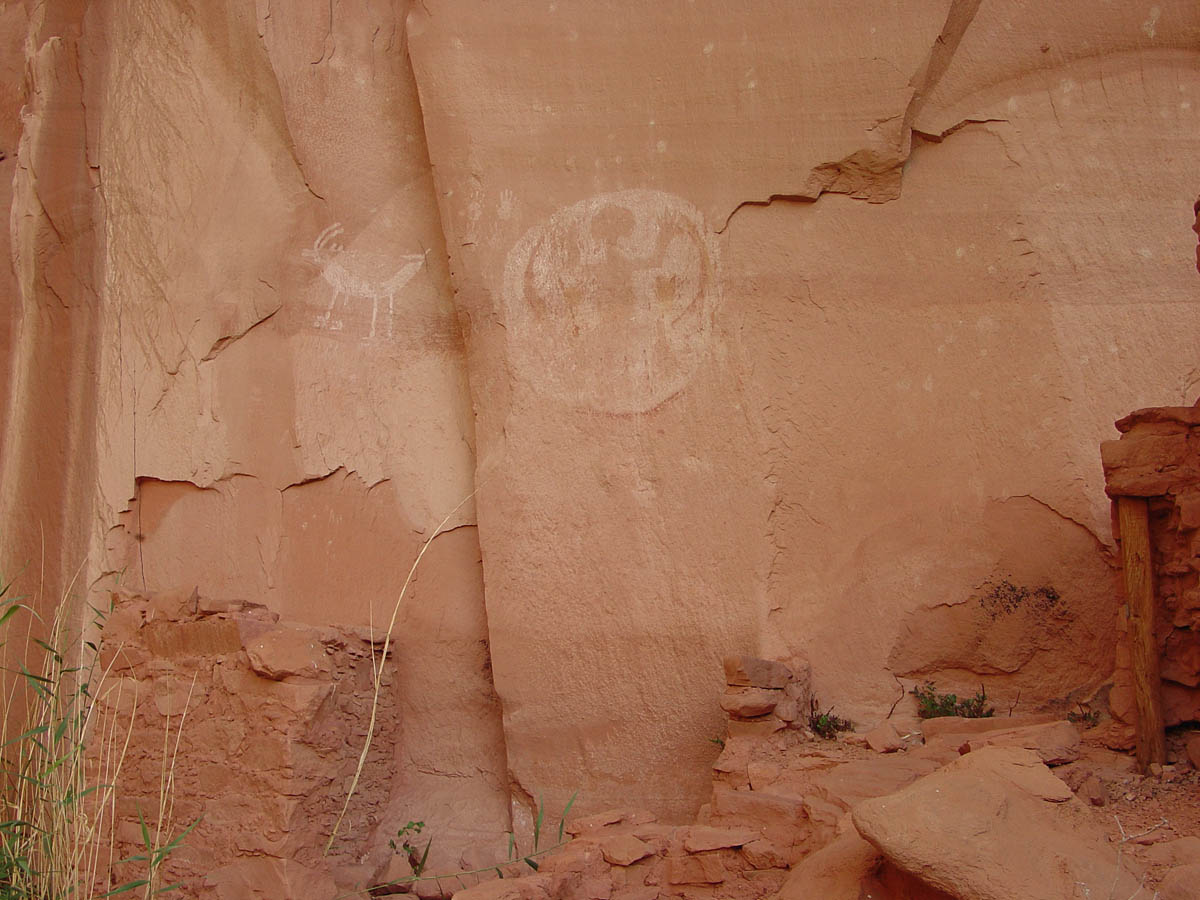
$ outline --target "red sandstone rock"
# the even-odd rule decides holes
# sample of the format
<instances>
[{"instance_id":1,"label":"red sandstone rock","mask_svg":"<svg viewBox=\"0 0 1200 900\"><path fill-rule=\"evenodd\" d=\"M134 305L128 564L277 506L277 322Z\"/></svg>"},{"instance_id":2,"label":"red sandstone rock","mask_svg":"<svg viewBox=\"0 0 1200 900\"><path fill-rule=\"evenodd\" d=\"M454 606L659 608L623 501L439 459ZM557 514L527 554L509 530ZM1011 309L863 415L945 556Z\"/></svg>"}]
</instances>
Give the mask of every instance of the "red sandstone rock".
<instances>
[{"instance_id":1,"label":"red sandstone rock","mask_svg":"<svg viewBox=\"0 0 1200 900\"><path fill-rule=\"evenodd\" d=\"M784 721L774 716L760 716L752 719L731 718L726 726L729 737L765 738L783 729L788 725Z\"/></svg>"},{"instance_id":2,"label":"red sandstone rock","mask_svg":"<svg viewBox=\"0 0 1200 900\"><path fill-rule=\"evenodd\" d=\"M600 841L600 848L605 860L613 865L628 866L650 855L653 851L653 847L631 834L604 836Z\"/></svg>"},{"instance_id":3,"label":"red sandstone rock","mask_svg":"<svg viewBox=\"0 0 1200 900\"><path fill-rule=\"evenodd\" d=\"M610 825L629 820L633 815L629 810L611 809L572 819L565 827L566 832L573 835L583 835Z\"/></svg>"},{"instance_id":4,"label":"red sandstone rock","mask_svg":"<svg viewBox=\"0 0 1200 900\"><path fill-rule=\"evenodd\" d=\"M885 721L876 726L864 735L867 745L873 750L880 753L891 753L904 748L904 742L891 723Z\"/></svg>"},{"instance_id":5,"label":"red sandstone rock","mask_svg":"<svg viewBox=\"0 0 1200 900\"><path fill-rule=\"evenodd\" d=\"M1105 806L1109 800L1108 792L1103 783L1095 776L1091 776L1084 781L1075 792L1080 799L1094 806Z\"/></svg>"},{"instance_id":6,"label":"red sandstone rock","mask_svg":"<svg viewBox=\"0 0 1200 900\"><path fill-rule=\"evenodd\" d=\"M330 665L324 648L311 630L292 627L278 627L261 635L246 646L252 669L263 677L278 680L291 676L315 678L329 671Z\"/></svg>"},{"instance_id":7,"label":"red sandstone rock","mask_svg":"<svg viewBox=\"0 0 1200 900\"><path fill-rule=\"evenodd\" d=\"M881 852L861 837L852 829L828 845L807 857L790 872L779 894L779 900L810 900L817 897L823 900L859 900L867 893L863 886L879 868L883 860Z\"/></svg>"},{"instance_id":8,"label":"red sandstone rock","mask_svg":"<svg viewBox=\"0 0 1200 900\"><path fill-rule=\"evenodd\" d=\"M1018 897L1054 900L1071 895L1079 885L1094 895L1109 892L1115 883L1119 896L1132 896L1139 886L1136 877L1118 868L1114 852L1102 844L1099 835L1082 830L1084 821L1066 801L1073 797L1069 788L1047 770L1032 751L988 748L967 755L894 795L861 803L853 812L854 826L893 863L930 885L962 900L989 900L1000 897Z\"/></svg>"},{"instance_id":9,"label":"red sandstone rock","mask_svg":"<svg viewBox=\"0 0 1200 900\"><path fill-rule=\"evenodd\" d=\"M1147 849L1145 853L1145 859L1152 863L1170 866L1200 865L1200 836L1188 835L1177 839L1161 842Z\"/></svg>"},{"instance_id":10,"label":"red sandstone rock","mask_svg":"<svg viewBox=\"0 0 1200 900\"><path fill-rule=\"evenodd\" d=\"M921 732L927 742L943 734L950 733L957 735L969 735L1045 724L1057 720L1056 716L1047 714L1031 716L966 718L956 716L938 717L922 720L921 725Z\"/></svg>"},{"instance_id":11,"label":"red sandstone rock","mask_svg":"<svg viewBox=\"0 0 1200 900\"><path fill-rule=\"evenodd\" d=\"M199 610L200 600L198 590L179 589L156 592L145 598L145 622L151 623L158 619L164 619L168 621L176 621L196 614Z\"/></svg>"},{"instance_id":12,"label":"red sandstone rock","mask_svg":"<svg viewBox=\"0 0 1200 900\"><path fill-rule=\"evenodd\" d=\"M740 847L761 837L761 833L747 829L718 828L709 826L691 826L683 830L682 839L684 849L692 853L728 848Z\"/></svg>"},{"instance_id":13,"label":"red sandstone rock","mask_svg":"<svg viewBox=\"0 0 1200 900\"><path fill-rule=\"evenodd\" d=\"M912 752L850 761L813 776L814 786L819 789L823 798L834 804L842 811L848 810L862 800L892 793L937 769L942 760L926 758Z\"/></svg>"},{"instance_id":14,"label":"red sandstone rock","mask_svg":"<svg viewBox=\"0 0 1200 900\"><path fill-rule=\"evenodd\" d=\"M757 742L752 738L745 736L739 737L731 736L726 739L720 755L713 764L714 771L733 775L743 779L747 778L747 768L753 751Z\"/></svg>"},{"instance_id":15,"label":"red sandstone rock","mask_svg":"<svg viewBox=\"0 0 1200 900\"><path fill-rule=\"evenodd\" d=\"M198 582L223 597L260 597L291 623L361 625L386 621L413 554L444 513L480 485L489 614L472 508L433 544L401 615L395 703L405 710L404 737L379 765L379 835L423 803L437 809L439 833L494 840L508 824L507 774L559 807L578 786L585 812L615 802L637 772L644 795L683 821L703 798L719 719L709 685L712 658L741 648L808 649L845 715L876 714L892 699L891 658L919 671L979 665L1034 705L1107 679L1112 607L1095 445L1100 425L1151 396L1175 396L1200 327L1178 312L1195 293L1194 243L1174 209L1196 193L1186 151L1197 140L1194 66L1195 4L1046 4L865 3L851 16L828 2L748 12L730 39L722 5L700 0L693 15L646 3L618 19L591 3L485 10L472 0L403 4L196 12L174 3L8 5L3 12L3 198L11 230L4 288L0 522L27 522L45 508L48 569L137 572L151 587ZM1062 614L990 620L974 605L974 585L1021 565L1019 585L1061 580ZM274 727L322 694L280 687L247 700ZM353 758L351 710L345 720L300 722ZM654 711L653 741L638 710L670 671L670 708ZM228 634L186 630L190 648L221 658ZM19 563L38 556L32 532L11 544ZM1172 690L1172 714L1195 711L1189 693ZM210 720L204 747L234 746ZM221 703L245 684L221 676ZM830 190L876 203L817 199Z\"/></svg>"},{"instance_id":16,"label":"red sandstone rock","mask_svg":"<svg viewBox=\"0 0 1200 900\"><path fill-rule=\"evenodd\" d=\"M728 687L720 700L721 708L732 715L743 718L753 718L771 713L783 697L783 690L768 690L751 687Z\"/></svg>"},{"instance_id":17,"label":"red sandstone rock","mask_svg":"<svg viewBox=\"0 0 1200 900\"><path fill-rule=\"evenodd\" d=\"M794 699L785 695L785 697L778 703L773 711L775 716L782 721L791 724L803 719L803 715L800 704Z\"/></svg>"},{"instance_id":18,"label":"red sandstone rock","mask_svg":"<svg viewBox=\"0 0 1200 900\"><path fill-rule=\"evenodd\" d=\"M747 686L770 689L782 689L792 681L793 675L790 669L782 662L741 655L724 657L723 664L727 684L733 686Z\"/></svg>"},{"instance_id":19,"label":"red sandstone rock","mask_svg":"<svg viewBox=\"0 0 1200 900\"><path fill-rule=\"evenodd\" d=\"M160 617L157 621L149 623L143 627L141 636L147 649L156 656L168 658L187 657L202 657L213 658L236 652L242 647L242 638L237 622L230 620L168 621Z\"/></svg>"},{"instance_id":20,"label":"red sandstone rock","mask_svg":"<svg viewBox=\"0 0 1200 900\"><path fill-rule=\"evenodd\" d=\"M499 879L483 882L477 885L455 892L455 897L464 900L551 900L551 876L528 876L514 879Z\"/></svg>"},{"instance_id":21,"label":"red sandstone rock","mask_svg":"<svg viewBox=\"0 0 1200 900\"><path fill-rule=\"evenodd\" d=\"M1129 432L1136 426L1142 424L1165 424L1182 426L1181 431L1193 426L1200 426L1200 408L1193 406L1191 407L1157 407L1138 409L1116 421L1114 426L1123 434Z\"/></svg>"},{"instance_id":22,"label":"red sandstone rock","mask_svg":"<svg viewBox=\"0 0 1200 900\"><path fill-rule=\"evenodd\" d=\"M249 857L210 869L204 879L204 884L218 900L237 900L257 894L264 897L266 891L277 890L284 896L298 900L319 900L336 894L336 887L329 876L291 860L280 860L261 857Z\"/></svg>"},{"instance_id":23,"label":"red sandstone rock","mask_svg":"<svg viewBox=\"0 0 1200 900\"><path fill-rule=\"evenodd\" d=\"M704 783L674 773L706 766L712 697L692 689L635 763L636 728L611 727L612 711L632 708L653 667L643 649L675 634L668 611L677 559L697 578L694 607L709 649L665 639L685 686L703 681L703 658L759 645L739 597L756 608L771 641L810 650L824 684L846 686L839 713L875 716L895 695L886 660L911 644L906 616L925 597L957 603L988 575L1026 564L1031 584L1059 575L1074 624L1029 615L989 647L988 671L1013 672L1011 695L1034 705L1107 679L1114 588L1098 535L1107 521L1094 454L1097 431L1150 390L1177 391L1171 358L1197 343L1156 298L1193 296L1195 275L1190 222L1160 214L1196 194L1184 166L1158 166L1168 141L1193 141L1190 119L1176 123L1177 79L1194 77L1180 59L1191 41L1191 10L1173 4L1145 30L1146 10L1114 3L1082 29L1069 5L1022 20L1007 3L947 19L949 7L862 7L862 32L833 29L817 50L773 53L754 43L758 30L802 33L817 6L746 19L746 59L709 27L720 11L701 2L685 22L653 4L642 6L614 45L602 13L559 5L524 20L453 2L412 13L410 39L464 320L468 320L480 456L497 467L481 497L497 647L499 690L525 713L508 723L513 771L524 785L571 783L570 765L548 750L605 732L604 747L589 748L597 785L616 784L624 766L655 772L654 798L676 793L676 816L703 796ZM711 352L655 341L654 305L637 303L636 273L662 267L620 241L653 221L705 278L720 255L723 282L739 284L736 316L724 299L694 334L711 334ZM832 385L856 406L854 443L819 424L825 412L796 411L800 381ZM763 92L801 64L828 127L776 129L803 100ZM896 45L884 57L904 74L873 67L848 84L825 54L874 40ZM665 98L693 107L733 110L697 144L687 124L663 124ZM1136 196L1138 242L1077 225ZM614 596L628 597L638 636L592 628L595 612ZM1150 102L1131 64L1114 90L1107 60L1154 54ZM762 203L774 195L806 196L835 189L888 203ZM596 649L586 672L552 664L563 637ZM811 314L761 288L786 259L799 261L777 278L786 291L813 292ZM954 668L987 633L988 621L957 623ZM1088 190L1070 189L1072 147L1088 147L1098 166L1082 175ZM715 411L754 408L764 422L731 435ZM645 529L608 528L603 540L559 540L580 526L635 521ZM1170 348L1135 362L1113 330ZM503 81L511 102L497 105L463 70ZM705 321L714 295L698 288L679 309ZM685 219L722 236L716 255L681 227ZM715 468L689 470L667 449L683 445ZM766 555L745 536L766 520L775 541ZM783 159L732 175L721 159ZM541 134L536 153L513 149L513 132ZM848 126L843 105L890 124ZM712 495L716 472L741 485L737 494ZM753 570L762 594L738 588L737 570ZM1030 292L1072 298L1051 310L1034 302ZM648 564L616 572L610 559L646 556ZM795 446L821 474L797 476ZM931 640L912 667L943 661ZM559 706L595 712L569 720L546 712ZM1113 103L1125 126L1110 135ZM648 34L671 34L667 53ZM594 265L571 249L594 247ZM1049 70L1056 94L1035 81ZM1102 306L1111 324L1083 313ZM637 460L615 473L608 459ZM753 473L772 472L765 492ZM893 299L881 319L877 295ZM1105 132L1099 156L1088 141Z\"/></svg>"},{"instance_id":24,"label":"red sandstone rock","mask_svg":"<svg viewBox=\"0 0 1200 900\"><path fill-rule=\"evenodd\" d=\"M1200 863L1180 866L1169 871L1164 877L1160 885L1160 894L1161 900L1200 900Z\"/></svg>"},{"instance_id":25,"label":"red sandstone rock","mask_svg":"<svg viewBox=\"0 0 1200 900\"><path fill-rule=\"evenodd\" d=\"M1200 733L1196 733L1188 737L1184 746L1186 757L1194 769L1200 770Z\"/></svg>"},{"instance_id":26,"label":"red sandstone rock","mask_svg":"<svg viewBox=\"0 0 1200 900\"><path fill-rule=\"evenodd\" d=\"M679 857L668 857L667 862L667 882L672 885L707 884L716 884L725 880L728 873L720 856L715 853L703 853Z\"/></svg>"},{"instance_id":27,"label":"red sandstone rock","mask_svg":"<svg viewBox=\"0 0 1200 900\"><path fill-rule=\"evenodd\" d=\"M737 791L716 783L713 787L712 801L699 817L700 822L721 827L730 826L756 829L777 847L789 849L805 839L810 829L802 798L757 791Z\"/></svg>"},{"instance_id":28,"label":"red sandstone rock","mask_svg":"<svg viewBox=\"0 0 1200 900\"><path fill-rule=\"evenodd\" d=\"M760 838L744 845L741 850L743 856L751 866L757 869L778 868L786 869L791 865L793 855L785 851L770 841Z\"/></svg>"},{"instance_id":29,"label":"red sandstone rock","mask_svg":"<svg viewBox=\"0 0 1200 900\"><path fill-rule=\"evenodd\" d=\"M771 760L758 760L747 764L746 775L750 788L755 791L764 791L779 779L782 770L779 763Z\"/></svg>"},{"instance_id":30,"label":"red sandstone rock","mask_svg":"<svg viewBox=\"0 0 1200 900\"><path fill-rule=\"evenodd\" d=\"M1184 463L1190 449L1186 434L1162 435L1132 433L1117 441L1109 441L1101 444L1101 452L1106 478L1106 489L1111 496L1127 496L1148 497L1166 494L1179 483L1177 472Z\"/></svg>"},{"instance_id":31,"label":"red sandstone rock","mask_svg":"<svg viewBox=\"0 0 1200 900\"><path fill-rule=\"evenodd\" d=\"M1078 728L1070 722L1061 721L1052 723L986 732L967 741L965 745L969 751L977 751L984 747L1005 747L1029 749L1035 751L1043 763L1050 765L1058 765L1078 759L1080 754L1080 733Z\"/></svg>"}]
</instances>

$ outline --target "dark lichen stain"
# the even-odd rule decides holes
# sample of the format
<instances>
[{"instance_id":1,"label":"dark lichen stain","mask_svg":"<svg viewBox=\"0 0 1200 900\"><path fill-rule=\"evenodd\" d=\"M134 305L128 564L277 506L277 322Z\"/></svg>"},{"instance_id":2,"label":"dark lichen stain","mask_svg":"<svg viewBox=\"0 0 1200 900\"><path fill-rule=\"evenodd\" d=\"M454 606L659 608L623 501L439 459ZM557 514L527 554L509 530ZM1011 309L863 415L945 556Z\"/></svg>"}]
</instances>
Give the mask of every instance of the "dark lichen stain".
<instances>
[{"instance_id":1,"label":"dark lichen stain","mask_svg":"<svg viewBox=\"0 0 1200 900\"><path fill-rule=\"evenodd\" d=\"M1061 596L1055 588L1048 585L1035 588L1016 585L1006 579L985 581L980 587L979 603L983 610L993 620L1003 615L1011 615L1022 609L1045 613L1061 608L1062 602Z\"/></svg>"}]
</instances>

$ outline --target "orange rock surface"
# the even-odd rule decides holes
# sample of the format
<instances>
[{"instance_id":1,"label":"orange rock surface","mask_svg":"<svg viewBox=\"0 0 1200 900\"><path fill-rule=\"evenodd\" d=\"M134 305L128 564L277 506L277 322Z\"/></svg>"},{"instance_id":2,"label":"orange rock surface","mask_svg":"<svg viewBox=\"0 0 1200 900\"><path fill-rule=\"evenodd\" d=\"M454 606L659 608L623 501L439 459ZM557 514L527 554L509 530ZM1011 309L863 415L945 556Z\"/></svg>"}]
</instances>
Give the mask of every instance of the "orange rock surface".
<instances>
[{"instance_id":1,"label":"orange rock surface","mask_svg":"<svg viewBox=\"0 0 1200 900\"><path fill-rule=\"evenodd\" d=\"M538 811L642 808L670 825L762 817L767 844L664 856L663 883L707 885L732 868L770 893L795 858L796 828L832 833L852 791L823 783L805 806L772 788L788 777L766 760L738 769L738 740L795 740L815 707L872 727L893 707L900 749L916 710L908 689L924 680L1020 716L1101 702L1121 659L1113 624L1121 601L1099 445L1131 408L1192 408L1200 333L1195 208L1200 137L1200 9L1194 2L1029 4L1018 0L916 0L600 3L577 0L396 0L282 4L268 0L49 0L0 6L0 203L7 212L0 280L0 574L24 571L42 608L126 597L130 679L196 676L201 702L286 708L291 719L257 738L213 717L188 743L205 767L188 788L201 808L235 796L261 824L214 843L229 860L208 888L231 898L266 883L338 888L389 870L387 843L409 820L427 822L433 870L483 866L504 857L510 828L528 842ZM387 720L371 758L371 797L333 863L309 852L354 768L371 713L361 662L391 630ZM1147 420L1104 456L1157 486L1166 460L1185 458L1191 425ZM1193 719L1200 655L1166 634L1171 721ZM711 791L726 708L739 714L721 760L755 789ZM1194 573L1177 575L1176 619L1188 616ZM1176 532L1191 539L1200 507L1183 497ZM905 873L885 866L874 874L904 891ZM319 804L304 841L286 835ZM596 889L591 857L571 877Z\"/></svg>"}]
</instances>

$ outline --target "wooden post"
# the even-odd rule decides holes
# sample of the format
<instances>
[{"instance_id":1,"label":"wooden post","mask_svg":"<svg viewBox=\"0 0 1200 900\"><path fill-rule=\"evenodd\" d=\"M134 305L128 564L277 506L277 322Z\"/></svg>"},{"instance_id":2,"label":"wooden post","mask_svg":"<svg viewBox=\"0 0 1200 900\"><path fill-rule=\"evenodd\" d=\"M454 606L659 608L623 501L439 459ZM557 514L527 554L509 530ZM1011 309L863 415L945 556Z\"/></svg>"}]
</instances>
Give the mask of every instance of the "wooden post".
<instances>
[{"instance_id":1,"label":"wooden post","mask_svg":"<svg viewBox=\"0 0 1200 900\"><path fill-rule=\"evenodd\" d=\"M1165 760L1165 732L1162 708L1159 655L1155 633L1155 596L1151 547L1150 543L1148 501L1143 498L1120 496L1117 500L1119 529L1124 568L1124 582L1128 600L1133 683L1137 713L1136 734L1136 757L1140 769L1144 774L1152 763L1163 764Z\"/></svg>"}]
</instances>

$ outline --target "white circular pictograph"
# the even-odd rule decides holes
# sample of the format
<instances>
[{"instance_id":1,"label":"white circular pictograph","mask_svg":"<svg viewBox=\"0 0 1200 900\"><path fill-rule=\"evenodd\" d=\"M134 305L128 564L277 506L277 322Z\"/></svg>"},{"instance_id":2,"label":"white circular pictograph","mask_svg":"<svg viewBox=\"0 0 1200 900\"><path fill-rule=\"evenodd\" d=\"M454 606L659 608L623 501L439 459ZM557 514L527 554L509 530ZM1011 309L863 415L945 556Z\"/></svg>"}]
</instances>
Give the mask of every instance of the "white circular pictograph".
<instances>
[{"instance_id":1,"label":"white circular pictograph","mask_svg":"<svg viewBox=\"0 0 1200 900\"><path fill-rule=\"evenodd\" d=\"M720 274L716 242L697 209L675 195L640 188L597 196L564 208L528 231L508 254L503 285L507 332L514 364L527 381L574 404L612 413L646 412L683 391L711 350L714 311L720 301Z\"/></svg>"}]
</instances>

